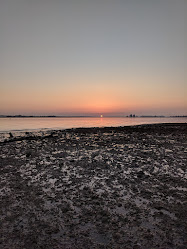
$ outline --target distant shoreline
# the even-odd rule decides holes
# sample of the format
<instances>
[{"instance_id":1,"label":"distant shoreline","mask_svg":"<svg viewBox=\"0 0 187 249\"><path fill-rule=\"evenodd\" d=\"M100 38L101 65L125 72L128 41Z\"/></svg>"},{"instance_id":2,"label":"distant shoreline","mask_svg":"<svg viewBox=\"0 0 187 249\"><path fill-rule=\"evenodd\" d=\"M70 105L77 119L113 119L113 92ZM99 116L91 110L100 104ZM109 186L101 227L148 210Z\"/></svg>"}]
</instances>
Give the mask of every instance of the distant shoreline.
<instances>
[{"instance_id":1,"label":"distant shoreline","mask_svg":"<svg viewBox=\"0 0 187 249\"><path fill-rule=\"evenodd\" d=\"M134 116L102 116L104 117L96 116L56 116L51 115L47 116L43 115L39 116L31 115L0 115L0 118L170 118L168 117L175 118L186 118L187 116L187 115L166 116L160 115L150 115Z\"/></svg>"}]
</instances>

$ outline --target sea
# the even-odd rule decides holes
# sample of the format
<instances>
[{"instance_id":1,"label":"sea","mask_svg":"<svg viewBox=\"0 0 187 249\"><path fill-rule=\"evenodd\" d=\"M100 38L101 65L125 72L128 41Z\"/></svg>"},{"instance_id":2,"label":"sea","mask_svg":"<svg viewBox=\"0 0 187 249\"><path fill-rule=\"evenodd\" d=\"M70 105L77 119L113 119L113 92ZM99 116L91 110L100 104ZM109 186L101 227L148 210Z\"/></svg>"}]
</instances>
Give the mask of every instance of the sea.
<instances>
[{"instance_id":1,"label":"sea","mask_svg":"<svg viewBox=\"0 0 187 249\"><path fill-rule=\"evenodd\" d=\"M0 133L15 132L33 132L51 130L60 130L72 128L87 127L113 127L126 126L146 124L165 123L187 123L187 117L129 117L34 117L26 118L28 117L21 118L23 117L15 118L16 117L11 118L7 118L3 117L4 118L0 118Z\"/></svg>"}]
</instances>

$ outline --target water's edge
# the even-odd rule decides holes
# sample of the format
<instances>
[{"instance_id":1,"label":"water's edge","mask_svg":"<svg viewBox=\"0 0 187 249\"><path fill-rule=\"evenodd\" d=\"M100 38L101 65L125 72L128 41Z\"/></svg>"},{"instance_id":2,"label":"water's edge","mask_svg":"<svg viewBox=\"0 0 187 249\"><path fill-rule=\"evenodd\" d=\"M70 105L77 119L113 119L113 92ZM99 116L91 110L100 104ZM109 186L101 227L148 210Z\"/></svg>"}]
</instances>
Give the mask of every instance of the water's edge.
<instances>
[{"instance_id":1,"label":"water's edge","mask_svg":"<svg viewBox=\"0 0 187 249\"><path fill-rule=\"evenodd\" d=\"M104 133L105 132L113 131L115 132L128 130L133 130L138 129L139 132L141 128L144 132L147 130L151 129L155 127L156 128L160 127L161 129L164 128L170 128L173 126L187 126L187 123L155 123L151 124L146 124L132 125L120 126L92 127L79 127L75 128L59 129L45 129L28 131L28 130L0 132L0 143L4 143L16 141L27 140L33 140L42 139L55 136L55 137L59 135L60 134L68 132L69 133L73 132L76 133L90 133L97 132L99 131Z\"/></svg>"}]
</instances>

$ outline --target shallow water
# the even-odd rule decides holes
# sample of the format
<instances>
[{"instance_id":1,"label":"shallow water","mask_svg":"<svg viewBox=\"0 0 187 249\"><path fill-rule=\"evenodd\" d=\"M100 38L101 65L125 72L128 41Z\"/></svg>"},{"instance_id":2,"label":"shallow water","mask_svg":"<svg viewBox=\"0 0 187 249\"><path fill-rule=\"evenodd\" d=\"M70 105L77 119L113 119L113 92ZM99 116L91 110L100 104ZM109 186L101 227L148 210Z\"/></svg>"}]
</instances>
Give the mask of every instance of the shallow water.
<instances>
[{"instance_id":1,"label":"shallow water","mask_svg":"<svg viewBox=\"0 0 187 249\"><path fill-rule=\"evenodd\" d=\"M39 118L0 118L0 132L19 131L27 131L47 129L65 129L69 128L88 127L101 127L114 126L112 127L120 126L137 125L141 124L164 123L182 123L187 122L187 118L173 118L169 117L159 118L144 118L138 117L134 118L122 117L106 117L102 118L92 117L74 117L58 118L60 117L52 118L43 118L37 117Z\"/></svg>"}]
</instances>

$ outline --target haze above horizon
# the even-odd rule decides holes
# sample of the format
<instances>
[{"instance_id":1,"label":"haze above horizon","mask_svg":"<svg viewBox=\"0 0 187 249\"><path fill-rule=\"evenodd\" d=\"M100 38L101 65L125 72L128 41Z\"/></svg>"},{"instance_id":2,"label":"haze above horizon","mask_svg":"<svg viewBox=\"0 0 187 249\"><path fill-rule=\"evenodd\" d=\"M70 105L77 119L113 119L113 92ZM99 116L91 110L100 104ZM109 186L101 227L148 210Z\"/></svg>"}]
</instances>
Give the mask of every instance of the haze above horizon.
<instances>
[{"instance_id":1,"label":"haze above horizon","mask_svg":"<svg viewBox=\"0 0 187 249\"><path fill-rule=\"evenodd\" d=\"M106 0L94 1L77 0L61 1L57 0L49 1L40 0L36 1L12 0L0 1L0 115L63 115L67 116L106 115L127 115L131 114L142 115L186 115L187 107L187 47L187 0L165 0L159 1L136 0L132 1L126 0Z\"/></svg>"}]
</instances>

